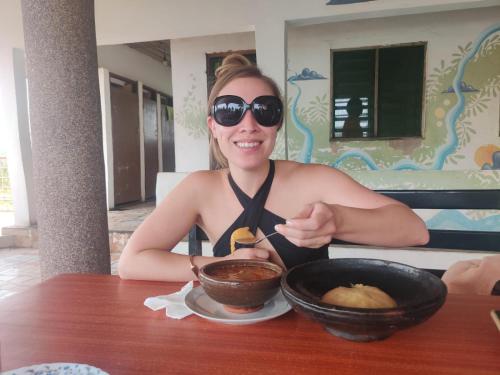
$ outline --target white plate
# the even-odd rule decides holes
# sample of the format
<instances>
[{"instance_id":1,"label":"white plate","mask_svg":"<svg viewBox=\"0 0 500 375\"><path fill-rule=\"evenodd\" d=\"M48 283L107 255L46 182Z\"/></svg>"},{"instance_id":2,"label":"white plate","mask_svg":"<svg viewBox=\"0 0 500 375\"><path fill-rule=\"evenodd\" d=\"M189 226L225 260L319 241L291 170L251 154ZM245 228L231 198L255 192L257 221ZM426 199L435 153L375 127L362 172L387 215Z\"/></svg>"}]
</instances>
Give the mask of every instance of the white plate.
<instances>
[{"instance_id":1,"label":"white plate","mask_svg":"<svg viewBox=\"0 0 500 375\"><path fill-rule=\"evenodd\" d=\"M6 371L1 373L3 375L19 375L24 374L47 375L109 375L109 374L95 367L86 364L66 363L48 363L46 364L41 364L33 365L13 370Z\"/></svg>"},{"instance_id":2,"label":"white plate","mask_svg":"<svg viewBox=\"0 0 500 375\"><path fill-rule=\"evenodd\" d=\"M256 323L275 318L287 312L291 309L280 290L274 297L264 304L263 308L255 312L243 314L231 313L225 310L222 304L218 303L210 298L200 285L190 291L185 298L185 304L193 313L203 318L220 323L236 325L243 325Z\"/></svg>"}]
</instances>

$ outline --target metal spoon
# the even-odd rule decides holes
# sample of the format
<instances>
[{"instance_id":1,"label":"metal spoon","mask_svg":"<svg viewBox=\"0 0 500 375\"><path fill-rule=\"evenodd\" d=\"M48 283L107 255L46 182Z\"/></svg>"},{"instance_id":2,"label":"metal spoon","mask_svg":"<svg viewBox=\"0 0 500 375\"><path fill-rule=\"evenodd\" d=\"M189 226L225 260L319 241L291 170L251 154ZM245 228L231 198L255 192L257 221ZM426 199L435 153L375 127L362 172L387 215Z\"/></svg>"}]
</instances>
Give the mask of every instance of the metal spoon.
<instances>
[{"instance_id":1,"label":"metal spoon","mask_svg":"<svg viewBox=\"0 0 500 375\"><path fill-rule=\"evenodd\" d=\"M275 231L255 241L235 240L236 248L249 248L253 247L264 240L265 239L270 237L278 233L279 232Z\"/></svg>"}]
</instances>

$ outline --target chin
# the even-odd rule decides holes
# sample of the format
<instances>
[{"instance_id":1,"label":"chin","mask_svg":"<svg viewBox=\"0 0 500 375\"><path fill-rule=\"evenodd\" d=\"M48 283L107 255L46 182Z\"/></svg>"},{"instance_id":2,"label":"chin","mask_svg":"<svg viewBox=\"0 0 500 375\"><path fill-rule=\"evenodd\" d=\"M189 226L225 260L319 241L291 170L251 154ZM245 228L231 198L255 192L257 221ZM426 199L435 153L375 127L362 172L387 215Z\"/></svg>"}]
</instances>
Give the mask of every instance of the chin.
<instances>
[{"instance_id":1,"label":"chin","mask_svg":"<svg viewBox=\"0 0 500 375\"><path fill-rule=\"evenodd\" d=\"M258 155L254 155L250 156L240 156L236 158L234 158L232 164L238 167L239 168L247 170L252 170L257 169L263 166L265 164L266 166L269 158L269 156Z\"/></svg>"}]
</instances>

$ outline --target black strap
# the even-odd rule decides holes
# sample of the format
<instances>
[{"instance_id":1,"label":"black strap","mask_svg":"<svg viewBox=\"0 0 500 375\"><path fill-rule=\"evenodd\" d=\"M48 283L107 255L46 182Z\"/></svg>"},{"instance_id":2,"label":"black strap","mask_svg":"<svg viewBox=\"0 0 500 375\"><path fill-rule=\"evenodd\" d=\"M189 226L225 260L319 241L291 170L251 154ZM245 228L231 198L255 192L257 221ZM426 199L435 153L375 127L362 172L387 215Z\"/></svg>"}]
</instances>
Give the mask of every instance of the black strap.
<instances>
[{"instance_id":1,"label":"black strap","mask_svg":"<svg viewBox=\"0 0 500 375\"><path fill-rule=\"evenodd\" d=\"M270 160L270 166L268 174L265 180L253 198L251 198L241 190L232 177L230 173L228 176L230 185L238 199L244 210L243 213L243 226L248 226L251 232L255 235L264 210L264 208L272 183L274 176L275 168L273 160Z\"/></svg>"},{"instance_id":2,"label":"black strap","mask_svg":"<svg viewBox=\"0 0 500 375\"><path fill-rule=\"evenodd\" d=\"M495 284L491 292L491 295L498 296L500 296L500 280L498 280Z\"/></svg>"}]
</instances>

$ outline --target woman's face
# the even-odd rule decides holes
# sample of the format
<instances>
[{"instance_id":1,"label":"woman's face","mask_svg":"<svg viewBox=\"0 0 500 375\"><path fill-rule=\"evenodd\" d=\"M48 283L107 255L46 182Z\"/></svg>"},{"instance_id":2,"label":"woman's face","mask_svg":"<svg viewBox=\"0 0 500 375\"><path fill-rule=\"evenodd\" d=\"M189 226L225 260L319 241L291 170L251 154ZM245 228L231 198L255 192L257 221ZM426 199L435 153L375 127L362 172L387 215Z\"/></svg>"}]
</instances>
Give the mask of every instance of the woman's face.
<instances>
[{"instance_id":1,"label":"woman's face","mask_svg":"<svg viewBox=\"0 0 500 375\"><path fill-rule=\"evenodd\" d=\"M247 110L242 119L237 125L229 127L219 125L210 115L208 118L208 125L212 133L213 137L217 139L221 151L228 160L229 166L233 166L245 169L255 169L263 165L268 159L274 147L279 126L265 127L258 124L250 110ZM246 103L251 103L256 97L264 95L274 95L268 84L257 78L237 78L226 85L217 96L228 95L235 95L244 99Z\"/></svg>"}]
</instances>

